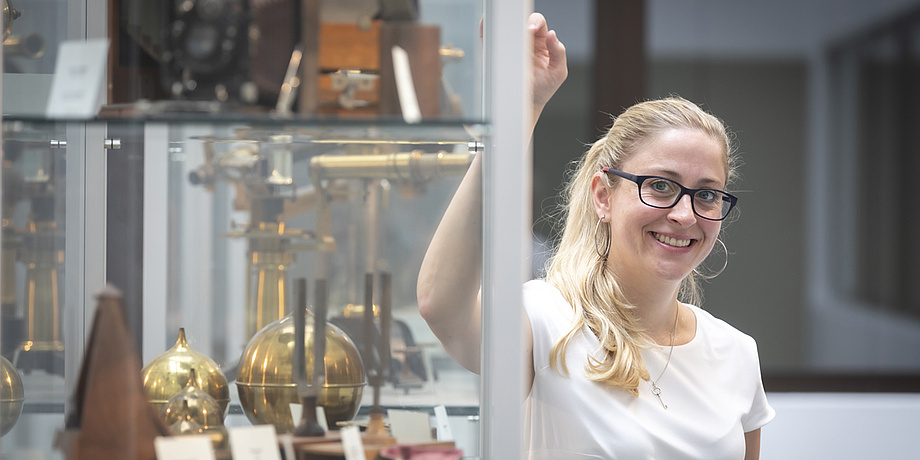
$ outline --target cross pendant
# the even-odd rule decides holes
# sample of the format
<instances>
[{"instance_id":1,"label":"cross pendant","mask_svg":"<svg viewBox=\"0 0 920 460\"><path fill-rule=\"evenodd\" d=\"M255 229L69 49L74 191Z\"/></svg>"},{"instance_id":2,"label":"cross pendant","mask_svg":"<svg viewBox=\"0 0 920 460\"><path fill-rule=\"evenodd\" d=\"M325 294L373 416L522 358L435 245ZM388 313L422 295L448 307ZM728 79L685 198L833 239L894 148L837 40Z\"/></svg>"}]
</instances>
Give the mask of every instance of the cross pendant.
<instances>
[{"instance_id":1,"label":"cross pendant","mask_svg":"<svg viewBox=\"0 0 920 460\"><path fill-rule=\"evenodd\" d=\"M667 411L668 407L663 401L663 400L660 395L661 393L661 389L659 388L655 382L651 382L652 386L652 392L659 400L665 410Z\"/></svg>"}]
</instances>

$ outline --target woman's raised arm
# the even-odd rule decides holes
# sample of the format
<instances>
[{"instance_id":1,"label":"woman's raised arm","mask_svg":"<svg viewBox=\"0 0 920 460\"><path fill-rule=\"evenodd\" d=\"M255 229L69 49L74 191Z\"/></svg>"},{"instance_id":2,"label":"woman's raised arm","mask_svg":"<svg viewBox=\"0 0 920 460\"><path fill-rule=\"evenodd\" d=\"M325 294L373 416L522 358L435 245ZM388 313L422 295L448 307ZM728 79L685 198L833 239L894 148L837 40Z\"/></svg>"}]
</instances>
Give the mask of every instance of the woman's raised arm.
<instances>
[{"instance_id":1,"label":"woman's raised arm","mask_svg":"<svg viewBox=\"0 0 920 460\"><path fill-rule=\"evenodd\" d=\"M418 300L420 313L451 356L467 369L478 373L480 368L481 316L480 292L482 256L482 210L481 155L477 155L451 201L432 239L421 266L417 287ZM533 37L533 128L545 105L566 78L567 72L565 49L552 30L548 29L545 18L538 13L533 13L528 20L528 29Z\"/></svg>"}]
</instances>

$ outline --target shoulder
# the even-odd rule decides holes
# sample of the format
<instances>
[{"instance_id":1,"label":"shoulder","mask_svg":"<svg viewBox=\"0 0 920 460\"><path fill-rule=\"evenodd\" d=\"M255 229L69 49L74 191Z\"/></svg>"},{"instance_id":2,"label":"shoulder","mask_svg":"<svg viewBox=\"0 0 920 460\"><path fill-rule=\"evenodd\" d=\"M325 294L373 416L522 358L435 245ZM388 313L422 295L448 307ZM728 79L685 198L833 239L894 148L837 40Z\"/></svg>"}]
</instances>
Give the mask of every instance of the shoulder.
<instances>
[{"instance_id":1,"label":"shoulder","mask_svg":"<svg viewBox=\"0 0 920 460\"><path fill-rule=\"evenodd\" d=\"M543 279L527 281L523 286L523 305L533 326L540 323L549 324L562 324L570 322L573 318L574 313L573 309L558 289Z\"/></svg>"},{"instance_id":2,"label":"shoulder","mask_svg":"<svg viewBox=\"0 0 920 460\"><path fill-rule=\"evenodd\" d=\"M696 306L687 304L695 314L697 319L697 334L703 335L710 346L719 349L733 349L742 351L746 354L752 354L756 357L757 353L756 342L754 338L738 329L727 322L714 316L711 313Z\"/></svg>"}]
</instances>

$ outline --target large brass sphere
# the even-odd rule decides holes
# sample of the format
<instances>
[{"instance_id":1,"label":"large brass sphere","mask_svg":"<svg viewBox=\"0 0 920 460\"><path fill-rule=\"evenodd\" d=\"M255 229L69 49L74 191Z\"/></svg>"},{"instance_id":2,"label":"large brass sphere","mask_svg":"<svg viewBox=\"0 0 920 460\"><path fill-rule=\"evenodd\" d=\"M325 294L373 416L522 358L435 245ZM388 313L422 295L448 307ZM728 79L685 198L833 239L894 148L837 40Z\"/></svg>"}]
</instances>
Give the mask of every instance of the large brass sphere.
<instances>
[{"instance_id":1,"label":"large brass sphere","mask_svg":"<svg viewBox=\"0 0 920 460\"><path fill-rule=\"evenodd\" d=\"M185 388L189 380L190 371L194 369L197 375L197 382L199 387L208 394L219 404L221 419L226 415L230 399L228 382L217 363L207 356L192 349L188 344L184 328L180 328L176 344L169 350L149 362L141 371L145 394L157 412L162 412L165 406L170 399Z\"/></svg>"},{"instance_id":2,"label":"large brass sphere","mask_svg":"<svg viewBox=\"0 0 920 460\"><path fill-rule=\"evenodd\" d=\"M237 385L241 405L250 421L256 424L273 424L279 433L287 433L293 431L294 425L289 404L299 403L293 376L294 326L291 313L284 317L266 326L252 338L244 351L240 360ZM334 427L337 422L350 420L355 416L359 408L366 380L360 354L352 340L338 327L327 323L326 336L326 352L324 360L326 381L319 394L317 404L323 406L330 427ZM313 326L312 315L308 312L305 343L306 364L308 381L313 378Z\"/></svg>"},{"instance_id":3,"label":"large brass sphere","mask_svg":"<svg viewBox=\"0 0 920 460\"><path fill-rule=\"evenodd\" d=\"M18 372L10 362L5 358L0 355L0 436L7 434L17 422L21 414L24 402L24 389L23 384Z\"/></svg>"}]
</instances>

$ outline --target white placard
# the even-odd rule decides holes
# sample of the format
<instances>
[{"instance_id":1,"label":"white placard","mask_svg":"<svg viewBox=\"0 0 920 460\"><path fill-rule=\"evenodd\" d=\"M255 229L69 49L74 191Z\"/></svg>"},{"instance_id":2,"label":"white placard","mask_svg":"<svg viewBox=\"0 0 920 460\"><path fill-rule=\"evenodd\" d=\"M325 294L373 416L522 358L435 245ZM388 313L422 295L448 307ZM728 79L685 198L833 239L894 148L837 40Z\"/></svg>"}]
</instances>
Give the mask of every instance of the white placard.
<instances>
[{"instance_id":1,"label":"white placard","mask_svg":"<svg viewBox=\"0 0 920 460\"><path fill-rule=\"evenodd\" d=\"M437 440L442 441L453 441L453 438L448 415L444 405L434 406L435 417L437 432Z\"/></svg>"},{"instance_id":2,"label":"white placard","mask_svg":"<svg viewBox=\"0 0 920 460\"><path fill-rule=\"evenodd\" d=\"M365 454L359 428L353 425L341 428L340 433L343 446L345 460L367 460Z\"/></svg>"},{"instance_id":3,"label":"white placard","mask_svg":"<svg viewBox=\"0 0 920 460\"><path fill-rule=\"evenodd\" d=\"M316 409L316 415L318 423L325 433L329 431L328 422L325 414L324 407L317 405L315 409Z\"/></svg>"},{"instance_id":4,"label":"white placard","mask_svg":"<svg viewBox=\"0 0 920 460\"><path fill-rule=\"evenodd\" d=\"M254 426L228 427L229 437L229 442L232 458L235 460L281 460L280 451L275 430L274 425L258 425Z\"/></svg>"},{"instance_id":5,"label":"white placard","mask_svg":"<svg viewBox=\"0 0 920 460\"><path fill-rule=\"evenodd\" d=\"M182 435L180 436L158 437L154 439L154 445L157 460L214 460L215 456L212 443L210 436L204 435Z\"/></svg>"},{"instance_id":6,"label":"white placard","mask_svg":"<svg viewBox=\"0 0 920 460\"><path fill-rule=\"evenodd\" d=\"M302 404L298 403L290 403L289 408L290 406L290 411L292 416L293 426L296 427L299 425L302 418L302 412L303 408Z\"/></svg>"},{"instance_id":7,"label":"white placard","mask_svg":"<svg viewBox=\"0 0 920 460\"><path fill-rule=\"evenodd\" d=\"M398 46L393 46L392 51L393 66L397 92L404 121L411 124L420 122L422 117L413 81L408 54L404 49Z\"/></svg>"},{"instance_id":8,"label":"white placard","mask_svg":"<svg viewBox=\"0 0 920 460\"><path fill-rule=\"evenodd\" d=\"M427 413L414 411L394 410L387 410L387 415L392 435L400 443L428 442L432 440L431 435L430 417Z\"/></svg>"},{"instance_id":9,"label":"white placard","mask_svg":"<svg viewBox=\"0 0 920 460\"><path fill-rule=\"evenodd\" d=\"M285 434L278 435L278 440L284 453L284 459L294 459L296 460L296 456L293 444L293 435L289 433Z\"/></svg>"},{"instance_id":10,"label":"white placard","mask_svg":"<svg viewBox=\"0 0 920 460\"><path fill-rule=\"evenodd\" d=\"M68 40L60 43L49 97L45 114L50 118L90 118L96 115L100 104L99 95L103 87L109 42L107 38L84 40Z\"/></svg>"}]
</instances>

